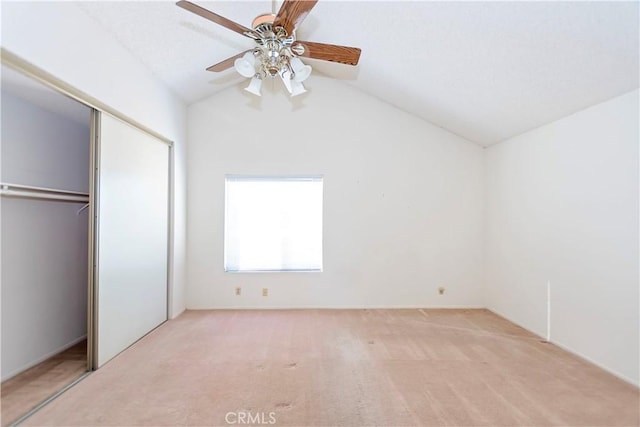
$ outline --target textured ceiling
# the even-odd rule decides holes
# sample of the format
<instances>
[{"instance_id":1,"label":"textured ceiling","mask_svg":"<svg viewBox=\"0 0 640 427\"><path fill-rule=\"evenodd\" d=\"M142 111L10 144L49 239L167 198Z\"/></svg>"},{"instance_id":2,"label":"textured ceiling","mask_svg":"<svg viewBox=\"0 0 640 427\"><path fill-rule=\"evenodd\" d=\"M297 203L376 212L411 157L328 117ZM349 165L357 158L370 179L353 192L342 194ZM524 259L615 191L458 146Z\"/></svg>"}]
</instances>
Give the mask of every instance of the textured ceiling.
<instances>
[{"instance_id":1,"label":"textured ceiling","mask_svg":"<svg viewBox=\"0 0 640 427\"><path fill-rule=\"evenodd\" d=\"M297 32L298 39L361 47L363 51L358 68L317 61L307 61L318 71L352 85L376 97L479 144L490 145L639 87L639 2L504 2L342 1L320 0ZM79 7L116 38L188 105L244 80L232 70L217 74L206 72L205 68L252 46L251 40L179 8L172 2L76 2ZM259 14L272 11L272 1L193 1L200 5L246 26Z\"/></svg>"}]
</instances>

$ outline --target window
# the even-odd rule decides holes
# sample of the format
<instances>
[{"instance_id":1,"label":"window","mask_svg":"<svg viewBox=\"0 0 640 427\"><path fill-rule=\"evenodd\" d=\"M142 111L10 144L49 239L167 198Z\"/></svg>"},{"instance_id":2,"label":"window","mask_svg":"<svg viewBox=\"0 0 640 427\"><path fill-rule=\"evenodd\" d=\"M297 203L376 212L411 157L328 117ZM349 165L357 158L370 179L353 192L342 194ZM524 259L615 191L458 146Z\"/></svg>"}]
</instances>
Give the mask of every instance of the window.
<instances>
[{"instance_id":1,"label":"window","mask_svg":"<svg viewBox=\"0 0 640 427\"><path fill-rule=\"evenodd\" d=\"M237 176L226 176L225 233L225 271L230 272L255 271L322 271L322 226L323 180L321 176L267 177Z\"/></svg>"}]
</instances>

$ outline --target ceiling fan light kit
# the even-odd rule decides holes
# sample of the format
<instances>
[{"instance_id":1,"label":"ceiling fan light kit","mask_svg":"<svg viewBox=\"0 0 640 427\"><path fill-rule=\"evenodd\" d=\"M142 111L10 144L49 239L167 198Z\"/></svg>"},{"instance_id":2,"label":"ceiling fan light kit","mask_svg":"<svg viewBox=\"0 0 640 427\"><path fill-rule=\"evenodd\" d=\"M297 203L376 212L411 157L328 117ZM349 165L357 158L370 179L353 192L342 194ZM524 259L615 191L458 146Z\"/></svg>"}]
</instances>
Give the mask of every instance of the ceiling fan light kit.
<instances>
[{"instance_id":1,"label":"ceiling fan light kit","mask_svg":"<svg viewBox=\"0 0 640 427\"><path fill-rule=\"evenodd\" d=\"M296 41L295 30L318 1L316 0L285 0L277 15L271 14L262 14L255 18L250 29L238 24L186 0L182 0L175 3L180 7L227 28L253 40L256 44L255 48L229 58L208 68L207 71L220 72L232 67L242 76L251 79L245 90L259 97L262 81L268 77L282 79L285 87L292 97L302 94L306 92L303 82L311 75L312 67L302 62L301 57L330 61L355 66L358 62L361 50L357 48L313 42Z\"/></svg>"},{"instance_id":2,"label":"ceiling fan light kit","mask_svg":"<svg viewBox=\"0 0 640 427\"><path fill-rule=\"evenodd\" d=\"M259 78L254 76L251 80L249 85L245 88L246 91L253 94L257 96L261 96L261 91L262 79Z\"/></svg>"},{"instance_id":3,"label":"ceiling fan light kit","mask_svg":"<svg viewBox=\"0 0 640 427\"><path fill-rule=\"evenodd\" d=\"M255 57L253 52L248 52L241 58L237 58L234 62L234 67L236 71L244 77L249 78L253 77L256 71L255 68Z\"/></svg>"}]
</instances>

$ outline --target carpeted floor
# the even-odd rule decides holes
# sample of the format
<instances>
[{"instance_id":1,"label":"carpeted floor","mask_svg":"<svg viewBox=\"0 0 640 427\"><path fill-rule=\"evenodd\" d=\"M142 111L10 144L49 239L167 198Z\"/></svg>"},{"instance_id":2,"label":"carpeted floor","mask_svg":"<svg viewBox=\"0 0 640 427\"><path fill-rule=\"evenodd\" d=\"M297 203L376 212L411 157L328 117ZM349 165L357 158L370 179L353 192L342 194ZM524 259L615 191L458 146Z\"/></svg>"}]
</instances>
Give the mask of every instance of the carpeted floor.
<instances>
[{"instance_id":1,"label":"carpeted floor","mask_svg":"<svg viewBox=\"0 0 640 427\"><path fill-rule=\"evenodd\" d=\"M87 341L83 340L77 344L4 382L0 385L1 403L0 420L2 426L7 426L34 408L40 403L82 376L87 370Z\"/></svg>"},{"instance_id":2,"label":"carpeted floor","mask_svg":"<svg viewBox=\"0 0 640 427\"><path fill-rule=\"evenodd\" d=\"M195 425L358 426L634 426L640 423L638 389L538 338L486 310L312 310L230 311L189 311L173 321L169 321L26 421L24 425L81 425L154 426Z\"/></svg>"}]
</instances>

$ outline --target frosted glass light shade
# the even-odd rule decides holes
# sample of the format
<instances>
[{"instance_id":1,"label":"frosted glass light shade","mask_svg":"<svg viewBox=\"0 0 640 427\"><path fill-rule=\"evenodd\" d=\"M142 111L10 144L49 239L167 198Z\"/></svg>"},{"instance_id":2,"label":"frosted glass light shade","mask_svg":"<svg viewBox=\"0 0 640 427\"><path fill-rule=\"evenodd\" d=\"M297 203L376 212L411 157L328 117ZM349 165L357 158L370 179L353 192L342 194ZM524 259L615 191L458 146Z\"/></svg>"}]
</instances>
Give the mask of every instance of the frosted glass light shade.
<instances>
[{"instance_id":1,"label":"frosted glass light shade","mask_svg":"<svg viewBox=\"0 0 640 427\"><path fill-rule=\"evenodd\" d=\"M293 70L295 74L294 80L298 82L302 82L306 80L310 75L312 71L312 67L303 63L299 58L293 57L290 62Z\"/></svg>"},{"instance_id":2,"label":"frosted glass light shade","mask_svg":"<svg viewBox=\"0 0 640 427\"><path fill-rule=\"evenodd\" d=\"M291 78L291 74L288 70L284 72L280 75L285 87L290 94L292 93L292 84L293 80Z\"/></svg>"},{"instance_id":3,"label":"frosted glass light shade","mask_svg":"<svg viewBox=\"0 0 640 427\"><path fill-rule=\"evenodd\" d=\"M256 77L253 77L250 82L250 84L244 89L247 91L257 96L261 96L261 91L260 93L261 88L262 80Z\"/></svg>"},{"instance_id":4,"label":"frosted glass light shade","mask_svg":"<svg viewBox=\"0 0 640 427\"><path fill-rule=\"evenodd\" d=\"M248 78L254 76L255 72L255 57L252 52L248 52L241 58L239 58L234 61L234 67L237 72L241 75Z\"/></svg>"},{"instance_id":5,"label":"frosted glass light shade","mask_svg":"<svg viewBox=\"0 0 640 427\"><path fill-rule=\"evenodd\" d=\"M296 97L294 96L300 95L308 91L306 89L303 84L303 83L299 82L294 79L292 80L291 81L291 89L290 94L291 92L291 97Z\"/></svg>"}]
</instances>

